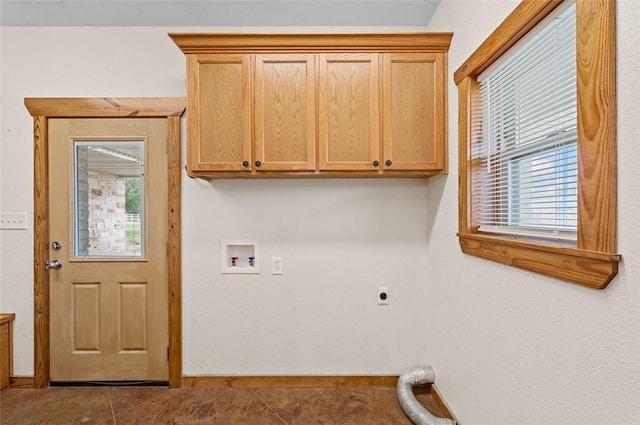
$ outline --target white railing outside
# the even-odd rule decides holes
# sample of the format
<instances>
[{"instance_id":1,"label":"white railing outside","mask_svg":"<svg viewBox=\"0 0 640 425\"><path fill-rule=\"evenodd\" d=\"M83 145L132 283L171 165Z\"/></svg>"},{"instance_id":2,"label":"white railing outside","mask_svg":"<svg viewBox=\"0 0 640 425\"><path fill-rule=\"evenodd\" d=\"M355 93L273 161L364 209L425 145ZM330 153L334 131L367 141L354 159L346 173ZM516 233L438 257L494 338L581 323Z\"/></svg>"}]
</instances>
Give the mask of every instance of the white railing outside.
<instances>
[{"instance_id":1,"label":"white railing outside","mask_svg":"<svg viewBox=\"0 0 640 425\"><path fill-rule=\"evenodd\" d=\"M126 222L140 222L140 214L126 214Z\"/></svg>"}]
</instances>

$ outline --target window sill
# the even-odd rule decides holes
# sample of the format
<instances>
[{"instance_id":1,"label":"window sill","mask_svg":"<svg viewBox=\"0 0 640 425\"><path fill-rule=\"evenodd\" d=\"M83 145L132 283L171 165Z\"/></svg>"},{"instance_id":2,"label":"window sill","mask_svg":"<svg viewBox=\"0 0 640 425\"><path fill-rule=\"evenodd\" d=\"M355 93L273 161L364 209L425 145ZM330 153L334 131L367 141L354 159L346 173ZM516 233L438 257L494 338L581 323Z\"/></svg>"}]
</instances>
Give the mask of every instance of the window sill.
<instances>
[{"instance_id":1,"label":"window sill","mask_svg":"<svg viewBox=\"0 0 640 425\"><path fill-rule=\"evenodd\" d=\"M535 272L569 282L597 289L604 289L618 273L618 264L622 259L621 255L582 250L581 249L508 239L496 236L464 233L458 233L460 247L464 253Z\"/></svg>"}]
</instances>

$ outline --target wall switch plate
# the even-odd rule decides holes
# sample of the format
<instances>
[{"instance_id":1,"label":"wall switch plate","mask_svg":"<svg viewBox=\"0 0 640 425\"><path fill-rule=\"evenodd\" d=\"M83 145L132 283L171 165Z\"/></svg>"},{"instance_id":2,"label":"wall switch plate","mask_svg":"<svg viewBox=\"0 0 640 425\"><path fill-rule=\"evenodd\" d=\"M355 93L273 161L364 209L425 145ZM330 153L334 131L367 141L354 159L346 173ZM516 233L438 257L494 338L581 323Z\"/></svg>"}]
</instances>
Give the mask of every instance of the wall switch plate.
<instances>
[{"instance_id":1,"label":"wall switch plate","mask_svg":"<svg viewBox=\"0 0 640 425\"><path fill-rule=\"evenodd\" d=\"M282 275L283 273L283 258L281 257L272 257L272 275Z\"/></svg>"},{"instance_id":2,"label":"wall switch plate","mask_svg":"<svg viewBox=\"0 0 640 425\"><path fill-rule=\"evenodd\" d=\"M378 287L378 297L377 299L378 305L388 305L389 303L389 291L388 287Z\"/></svg>"},{"instance_id":3,"label":"wall switch plate","mask_svg":"<svg viewBox=\"0 0 640 425\"><path fill-rule=\"evenodd\" d=\"M0 229L27 230L27 213L18 212L20 213L0 213Z\"/></svg>"}]
</instances>

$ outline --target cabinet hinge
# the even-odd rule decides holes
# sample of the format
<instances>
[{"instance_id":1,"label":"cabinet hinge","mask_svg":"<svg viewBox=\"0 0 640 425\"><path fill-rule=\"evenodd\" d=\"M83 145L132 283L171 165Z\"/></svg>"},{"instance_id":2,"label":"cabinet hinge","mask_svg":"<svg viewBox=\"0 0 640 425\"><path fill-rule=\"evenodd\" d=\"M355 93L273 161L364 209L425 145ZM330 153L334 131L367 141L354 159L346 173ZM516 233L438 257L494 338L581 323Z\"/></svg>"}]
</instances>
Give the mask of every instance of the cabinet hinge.
<instances>
[{"instance_id":1,"label":"cabinet hinge","mask_svg":"<svg viewBox=\"0 0 640 425\"><path fill-rule=\"evenodd\" d=\"M167 352L167 361L171 360L170 359L170 351L168 345L166 350Z\"/></svg>"}]
</instances>

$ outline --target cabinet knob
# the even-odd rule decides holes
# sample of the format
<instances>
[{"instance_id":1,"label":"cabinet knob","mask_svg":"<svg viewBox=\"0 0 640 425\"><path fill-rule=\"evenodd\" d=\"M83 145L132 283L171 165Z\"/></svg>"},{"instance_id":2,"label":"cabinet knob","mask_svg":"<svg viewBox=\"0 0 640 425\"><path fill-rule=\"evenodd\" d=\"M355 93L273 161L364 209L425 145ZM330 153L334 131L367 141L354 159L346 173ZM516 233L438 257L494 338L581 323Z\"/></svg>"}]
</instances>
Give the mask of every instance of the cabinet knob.
<instances>
[{"instance_id":1,"label":"cabinet knob","mask_svg":"<svg viewBox=\"0 0 640 425\"><path fill-rule=\"evenodd\" d=\"M249 166L249 161L246 160L242 162L242 166L246 168L247 167Z\"/></svg>"},{"instance_id":2,"label":"cabinet knob","mask_svg":"<svg viewBox=\"0 0 640 425\"><path fill-rule=\"evenodd\" d=\"M386 166L389 167L392 165L392 161L390 160L386 160L385 163Z\"/></svg>"},{"instance_id":3,"label":"cabinet knob","mask_svg":"<svg viewBox=\"0 0 640 425\"><path fill-rule=\"evenodd\" d=\"M260 167L262 165L261 161L255 161L255 165L256 167Z\"/></svg>"},{"instance_id":4,"label":"cabinet knob","mask_svg":"<svg viewBox=\"0 0 640 425\"><path fill-rule=\"evenodd\" d=\"M372 164L374 167L378 167L380 163L378 160L374 160Z\"/></svg>"}]
</instances>

